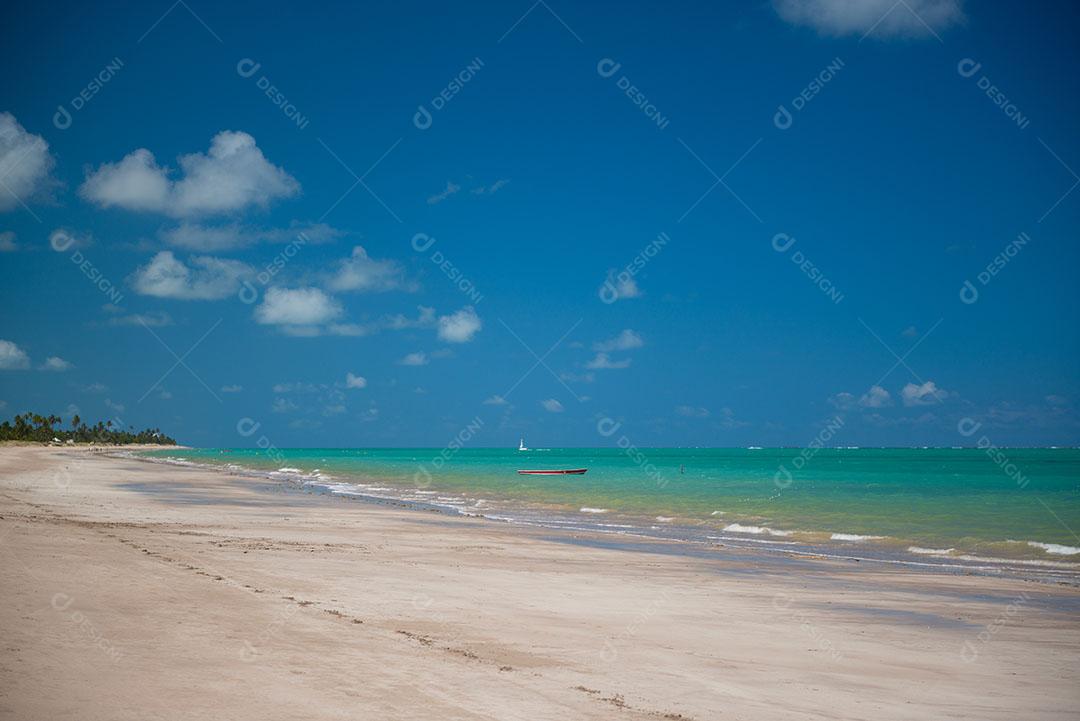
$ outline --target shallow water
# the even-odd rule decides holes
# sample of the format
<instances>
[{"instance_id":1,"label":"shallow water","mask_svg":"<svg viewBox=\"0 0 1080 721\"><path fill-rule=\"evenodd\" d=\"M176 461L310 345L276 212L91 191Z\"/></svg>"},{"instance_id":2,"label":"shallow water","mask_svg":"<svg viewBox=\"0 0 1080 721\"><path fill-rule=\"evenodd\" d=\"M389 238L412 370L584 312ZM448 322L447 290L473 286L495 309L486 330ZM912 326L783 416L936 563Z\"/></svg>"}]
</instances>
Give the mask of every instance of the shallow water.
<instances>
[{"instance_id":1,"label":"shallow water","mask_svg":"<svg viewBox=\"0 0 1080 721\"><path fill-rule=\"evenodd\" d=\"M615 449L532 450L448 449L204 449L155 451L146 455L267 473L338 494L407 500L515 522L765 547L774 550L803 550L964 564L999 563L1080 571L1080 538L1071 529L1080 528L1080 449L1008 449L1003 462L978 449L821 449L809 457L798 449ZM548 476L517 475L517 469L551 469L588 467L586 475Z\"/></svg>"}]
</instances>

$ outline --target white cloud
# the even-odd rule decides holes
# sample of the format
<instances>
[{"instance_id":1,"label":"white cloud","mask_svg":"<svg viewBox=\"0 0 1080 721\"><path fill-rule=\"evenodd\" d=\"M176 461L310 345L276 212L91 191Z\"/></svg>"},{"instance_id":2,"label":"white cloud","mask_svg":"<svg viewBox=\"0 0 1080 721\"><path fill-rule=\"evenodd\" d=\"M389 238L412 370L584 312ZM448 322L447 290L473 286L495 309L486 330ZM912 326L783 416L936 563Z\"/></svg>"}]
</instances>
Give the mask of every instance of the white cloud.
<instances>
[{"instance_id":1,"label":"white cloud","mask_svg":"<svg viewBox=\"0 0 1080 721\"><path fill-rule=\"evenodd\" d=\"M27 354L13 342L5 340L0 340L0 370L12 370L25 369L30 366L30 360Z\"/></svg>"},{"instance_id":2,"label":"white cloud","mask_svg":"<svg viewBox=\"0 0 1080 721\"><path fill-rule=\"evenodd\" d=\"M590 370L609 369L625 369L631 365L631 360L629 358L613 362L607 353L600 352L596 354L594 358L587 363L585 367Z\"/></svg>"},{"instance_id":3,"label":"white cloud","mask_svg":"<svg viewBox=\"0 0 1080 721\"><path fill-rule=\"evenodd\" d=\"M202 256L190 258L190 267L175 257L171 251L161 251L152 258L149 264L138 267L132 277L133 285L137 293L156 297L189 300L215 300L224 298L236 292L241 279L251 274L250 267L238 261Z\"/></svg>"},{"instance_id":4,"label":"white cloud","mask_svg":"<svg viewBox=\"0 0 1080 721\"><path fill-rule=\"evenodd\" d=\"M40 367L40 370L56 372L63 372L71 369L75 366L73 364L61 358L54 356L49 356Z\"/></svg>"},{"instance_id":5,"label":"white cloud","mask_svg":"<svg viewBox=\"0 0 1080 721\"><path fill-rule=\"evenodd\" d=\"M9 211L36 198L45 196L56 182L49 175L56 161L48 151L48 143L40 136L29 133L21 126L13 115L7 112L0 112L0 198L0 212Z\"/></svg>"},{"instance_id":6,"label":"white cloud","mask_svg":"<svg viewBox=\"0 0 1080 721\"><path fill-rule=\"evenodd\" d=\"M105 406L111 410L117 413L122 413L125 411L125 407L122 403L114 402L110 399L106 398L104 402Z\"/></svg>"},{"instance_id":7,"label":"white cloud","mask_svg":"<svg viewBox=\"0 0 1080 721\"><path fill-rule=\"evenodd\" d=\"M489 195L494 194L510 182L508 179L498 179L491 185L486 187L482 186L472 189L471 192L476 195Z\"/></svg>"},{"instance_id":8,"label":"white cloud","mask_svg":"<svg viewBox=\"0 0 1080 721\"><path fill-rule=\"evenodd\" d=\"M493 405L497 406L508 405L506 399L499 395L494 395L482 401L484 405Z\"/></svg>"},{"instance_id":9,"label":"white cloud","mask_svg":"<svg viewBox=\"0 0 1080 721\"><path fill-rule=\"evenodd\" d=\"M18 246L16 242L16 234L12 231L0 232L0 252L14 252L18 250Z\"/></svg>"},{"instance_id":10,"label":"white cloud","mask_svg":"<svg viewBox=\"0 0 1080 721\"><path fill-rule=\"evenodd\" d=\"M854 35L868 35L878 38L901 36L906 37L930 36L964 20L960 0L847 0L773 0L773 5L781 18L791 24L811 27L823 35L835 36Z\"/></svg>"},{"instance_id":11,"label":"white cloud","mask_svg":"<svg viewBox=\"0 0 1080 721\"><path fill-rule=\"evenodd\" d=\"M750 425L748 422L738 420L735 415L734 411L728 407L722 407L719 411L715 423L721 428L727 430L743 427Z\"/></svg>"},{"instance_id":12,"label":"white cloud","mask_svg":"<svg viewBox=\"0 0 1080 721\"><path fill-rule=\"evenodd\" d=\"M333 291L347 291L378 292L399 289L413 290L405 280L403 267L395 260L376 260L370 257L362 246L355 246L350 258L339 261L334 275L329 279L327 286Z\"/></svg>"},{"instance_id":13,"label":"white cloud","mask_svg":"<svg viewBox=\"0 0 1080 721\"><path fill-rule=\"evenodd\" d=\"M247 247L261 242L278 243L318 244L332 241L342 236L343 232L325 224L307 224L293 223L289 228L262 229L250 227L235 223L217 226L185 222L176 227L160 231L159 236L165 244L197 252L221 252Z\"/></svg>"},{"instance_id":14,"label":"white cloud","mask_svg":"<svg viewBox=\"0 0 1080 721\"><path fill-rule=\"evenodd\" d=\"M306 382L289 382L275 384L272 388L273 392L278 394L297 393L316 393L322 391L327 390L327 386Z\"/></svg>"},{"instance_id":15,"label":"white cloud","mask_svg":"<svg viewBox=\"0 0 1080 721\"><path fill-rule=\"evenodd\" d=\"M892 398L888 391L880 386L874 385L864 394L859 398L858 405L863 408L881 408L892 405Z\"/></svg>"},{"instance_id":16,"label":"white cloud","mask_svg":"<svg viewBox=\"0 0 1080 721\"><path fill-rule=\"evenodd\" d=\"M482 323L472 306L467 306L452 314L439 317L437 335L443 341L455 343L464 343L470 341L473 337L482 327Z\"/></svg>"},{"instance_id":17,"label":"white cloud","mask_svg":"<svg viewBox=\"0 0 1080 721\"><path fill-rule=\"evenodd\" d=\"M354 374L349 371L346 376L346 388L361 389L367 387L367 382L366 378Z\"/></svg>"},{"instance_id":18,"label":"white cloud","mask_svg":"<svg viewBox=\"0 0 1080 721\"><path fill-rule=\"evenodd\" d=\"M323 334L325 329L315 325L293 324L285 324L280 328L283 334L295 337L317 337Z\"/></svg>"},{"instance_id":19,"label":"white cloud","mask_svg":"<svg viewBox=\"0 0 1080 721\"><path fill-rule=\"evenodd\" d=\"M543 408L549 412L556 413L563 412L564 408L562 404L555 398L544 400L540 403Z\"/></svg>"},{"instance_id":20,"label":"white cloud","mask_svg":"<svg viewBox=\"0 0 1080 721\"><path fill-rule=\"evenodd\" d=\"M706 418L710 416L710 413L708 409L701 407L695 407L687 405L680 405L675 408L675 412L680 416L692 418Z\"/></svg>"},{"instance_id":21,"label":"white cloud","mask_svg":"<svg viewBox=\"0 0 1080 721\"><path fill-rule=\"evenodd\" d=\"M434 308L419 306L419 313L414 319L401 314L388 315L372 321L361 323L346 322L330 323L324 326L314 325L295 325L282 329L287 334L300 337L313 337L323 335L330 335L350 337L364 337L373 335L385 330L398 330L433 327L437 324Z\"/></svg>"},{"instance_id":22,"label":"white cloud","mask_svg":"<svg viewBox=\"0 0 1080 721\"><path fill-rule=\"evenodd\" d=\"M379 324L382 327L393 330L399 330L411 328L422 328L432 326L436 324L435 309L431 307L421 306L417 306L418 314L415 319L409 318L402 314L397 314L385 317Z\"/></svg>"},{"instance_id":23,"label":"white cloud","mask_svg":"<svg viewBox=\"0 0 1080 721\"><path fill-rule=\"evenodd\" d=\"M175 181L170 178L170 169L159 165L149 149L137 149L116 163L106 163L88 175L79 192L84 198L103 207L119 207L127 210L157 212L179 218L235 212L251 206L266 207L274 199L296 196L300 190L299 183L281 168L268 162L253 137L244 132L222 131L213 137L208 153L195 153L179 157L180 177Z\"/></svg>"},{"instance_id":24,"label":"white cloud","mask_svg":"<svg viewBox=\"0 0 1080 721\"><path fill-rule=\"evenodd\" d=\"M607 280L598 290L598 295L605 303L612 303L618 300L629 299L640 297L642 293L633 277L624 273L618 278L613 271L608 274Z\"/></svg>"},{"instance_id":25,"label":"white cloud","mask_svg":"<svg viewBox=\"0 0 1080 721\"><path fill-rule=\"evenodd\" d=\"M103 393L107 390L107 386L99 382L96 382L89 385L85 386L82 390L88 393L93 393L98 394Z\"/></svg>"},{"instance_id":26,"label":"white cloud","mask_svg":"<svg viewBox=\"0 0 1080 721\"><path fill-rule=\"evenodd\" d=\"M421 366L426 365L430 362L427 356L424 352L414 352L406 355L400 361L400 365L411 366Z\"/></svg>"},{"instance_id":27,"label":"white cloud","mask_svg":"<svg viewBox=\"0 0 1080 721\"><path fill-rule=\"evenodd\" d=\"M595 373L576 374L567 372L562 372L559 377L561 380L569 382L592 383L595 381Z\"/></svg>"},{"instance_id":28,"label":"white cloud","mask_svg":"<svg viewBox=\"0 0 1080 721\"><path fill-rule=\"evenodd\" d=\"M630 329L624 329L620 334L615 337L605 341L598 342L593 344L593 349L601 352L624 351L639 348L643 346L644 342L641 336L636 332Z\"/></svg>"},{"instance_id":29,"label":"white cloud","mask_svg":"<svg viewBox=\"0 0 1080 721\"><path fill-rule=\"evenodd\" d=\"M294 326L315 326L335 319L342 314L342 307L337 301L318 288L305 288L289 289L273 287L267 290L263 302L255 309L255 318L258 323L263 324Z\"/></svg>"},{"instance_id":30,"label":"white cloud","mask_svg":"<svg viewBox=\"0 0 1080 721\"><path fill-rule=\"evenodd\" d=\"M427 202L429 205L433 205L443 201L452 195L460 191L461 187L451 181L447 181L446 189L441 192L427 198Z\"/></svg>"},{"instance_id":31,"label":"white cloud","mask_svg":"<svg viewBox=\"0 0 1080 721\"><path fill-rule=\"evenodd\" d=\"M379 410L374 401L372 401L368 409L361 413L358 417L359 421L365 423L378 421L379 415Z\"/></svg>"},{"instance_id":32,"label":"white cloud","mask_svg":"<svg viewBox=\"0 0 1080 721\"><path fill-rule=\"evenodd\" d=\"M829 404L840 410L850 410L857 407L871 409L878 409L890 406L894 403L889 392L881 386L874 385L858 398L847 392L838 393L828 399Z\"/></svg>"},{"instance_id":33,"label":"white cloud","mask_svg":"<svg viewBox=\"0 0 1080 721\"><path fill-rule=\"evenodd\" d=\"M245 229L238 225L218 226L209 226L184 223L177 227L161 231L158 235L166 244L191 251L202 252L218 252L232 250L250 245L252 241Z\"/></svg>"},{"instance_id":34,"label":"white cloud","mask_svg":"<svg viewBox=\"0 0 1080 721\"><path fill-rule=\"evenodd\" d=\"M328 325L325 330L327 334L332 335L352 337L361 337L370 335L378 330L375 326L352 323L338 323Z\"/></svg>"},{"instance_id":35,"label":"white cloud","mask_svg":"<svg viewBox=\"0 0 1080 721\"><path fill-rule=\"evenodd\" d=\"M242 392L244 386L233 384L235 385L226 385L221 387L220 390L223 393L237 393Z\"/></svg>"},{"instance_id":36,"label":"white cloud","mask_svg":"<svg viewBox=\"0 0 1080 721\"><path fill-rule=\"evenodd\" d=\"M840 392L828 398L829 404L841 410L848 410L854 407L857 401L854 395L848 392Z\"/></svg>"},{"instance_id":37,"label":"white cloud","mask_svg":"<svg viewBox=\"0 0 1080 721\"><path fill-rule=\"evenodd\" d=\"M272 412L277 413L288 413L299 409L296 403L289 399L279 397L274 399L271 408Z\"/></svg>"},{"instance_id":38,"label":"white cloud","mask_svg":"<svg viewBox=\"0 0 1080 721\"><path fill-rule=\"evenodd\" d=\"M123 158L120 162L103 164L96 172L88 175L79 192L82 197L104 207L117 206L130 210L164 212L169 202L171 189L166 169L157 165L152 153L145 149L138 149Z\"/></svg>"},{"instance_id":39,"label":"white cloud","mask_svg":"<svg viewBox=\"0 0 1080 721\"><path fill-rule=\"evenodd\" d=\"M939 389L933 381L928 381L920 385L909 383L902 389L901 394L904 405L909 407L929 405L943 401L949 394L942 389Z\"/></svg>"}]
</instances>

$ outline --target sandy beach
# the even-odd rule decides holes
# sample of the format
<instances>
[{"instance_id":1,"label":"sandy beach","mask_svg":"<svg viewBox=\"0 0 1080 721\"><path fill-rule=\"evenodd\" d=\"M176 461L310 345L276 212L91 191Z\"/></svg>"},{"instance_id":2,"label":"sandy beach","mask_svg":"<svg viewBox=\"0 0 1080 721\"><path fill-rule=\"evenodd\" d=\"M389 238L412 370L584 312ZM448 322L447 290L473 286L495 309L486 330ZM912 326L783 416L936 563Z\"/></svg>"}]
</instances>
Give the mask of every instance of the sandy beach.
<instances>
[{"instance_id":1,"label":"sandy beach","mask_svg":"<svg viewBox=\"0 0 1080 721\"><path fill-rule=\"evenodd\" d=\"M1076 717L1080 702L1080 591L1068 586L858 563L528 528L313 494L223 472L91 454L84 448L0 447L0 717L15 719L248 719L339 718L402 719L1056 719Z\"/></svg>"}]
</instances>

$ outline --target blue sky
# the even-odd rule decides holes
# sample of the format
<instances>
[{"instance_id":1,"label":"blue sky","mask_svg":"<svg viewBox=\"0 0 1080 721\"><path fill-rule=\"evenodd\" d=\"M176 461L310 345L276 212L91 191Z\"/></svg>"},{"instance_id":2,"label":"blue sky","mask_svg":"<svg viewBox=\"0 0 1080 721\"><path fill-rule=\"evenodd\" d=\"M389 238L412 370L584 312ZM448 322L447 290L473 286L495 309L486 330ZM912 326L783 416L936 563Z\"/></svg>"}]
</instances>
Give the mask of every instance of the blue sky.
<instances>
[{"instance_id":1,"label":"blue sky","mask_svg":"<svg viewBox=\"0 0 1080 721\"><path fill-rule=\"evenodd\" d=\"M578 7L556 3L206 4L181 3L19 4L3 8L5 73L0 111L0 272L4 312L0 325L0 415L31 409L161 427L191 445L245 446L263 437L278 446L442 446L478 417L477 445L606 446L623 435L638 446L807 445L840 416L831 445L964 445L984 435L997 445L1078 443L1077 228L1080 217L1076 10L1070 2L1022 4L868 0L854 12L839 0ZM601 417L622 423L615 437L597 433ZM974 438L957 432L964 417L982 425ZM260 424L255 435L237 433L241 418Z\"/></svg>"}]
</instances>

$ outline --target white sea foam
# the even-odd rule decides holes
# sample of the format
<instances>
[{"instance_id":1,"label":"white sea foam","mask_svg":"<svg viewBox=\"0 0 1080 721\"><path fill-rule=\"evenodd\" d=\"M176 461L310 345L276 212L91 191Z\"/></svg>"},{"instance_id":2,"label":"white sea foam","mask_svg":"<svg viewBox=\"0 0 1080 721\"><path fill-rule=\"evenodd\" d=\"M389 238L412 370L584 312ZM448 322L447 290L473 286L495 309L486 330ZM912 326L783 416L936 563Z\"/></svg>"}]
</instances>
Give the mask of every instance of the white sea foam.
<instances>
[{"instance_id":1,"label":"white sea foam","mask_svg":"<svg viewBox=\"0 0 1080 721\"><path fill-rule=\"evenodd\" d=\"M583 513L595 513L593 514L607 513L609 509L599 508L586 507L582 507L578 510Z\"/></svg>"},{"instance_id":2,"label":"white sea foam","mask_svg":"<svg viewBox=\"0 0 1080 721\"><path fill-rule=\"evenodd\" d=\"M747 526L737 523L731 523L722 530L729 532L755 534L765 534L782 537L791 535L791 531L773 529L768 527L754 526Z\"/></svg>"},{"instance_id":3,"label":"white sea foam","mask_svg":"<svg viewBox=\"0 0 1080 721\"><path fill-rule=\"evenodd\" d=\"M947 555L955 551L955 548L939 549L926 548L914 546L910 546L908 549L909 552L921 555Z\"/></svg>"},{"instance_id":4,"label":"white sea foam","mask_svg":"<svg viewBox=\"0 0 1080 721\"><path fill-rule=\"evenodd\" d=\"M1048 553L1058 555L1073 555L1080 554L1080 548L1076 547L1062 545L1058 544L1037 542L1033 541L1029 541L1026 543L1030 546L1040 548Z\"/></svg>"},{"instance_id":5,"label":"white sea foam","mask_svg":"<svg viewBox=\"0 0 1080 721\"><path fill-rule=\"evenodd\" d=\"M885 536L871 535L865 535L842 533L833 533L830 540L852 541L859 541L881 539Z\"/></svg>"},{"instance_id":6,"label":"white sea foam","mask_svg":"<svg viewBox=\"0 0 1080 721\"><path fill-rule=\"evenodd\" d=\"M714 516L719 516L724 515L724 512L719 510L715 510L717 511L714 511L709 515Z\"/></svg>"},{"instance_id":7,"label":"white sea foam","mask_svg":"<svg viewBox=\"0 0 1080 721\"><path fill-rule=\"evenodd\" d=\"M286 467L278 468L278 472L285 473L300 473L302 472L299 468Z\"/></svg>"},{"instance_id":8,"label":"white sea foam","mask_svg":"<svg viewBox=\"0 0 1080 721\"><path fill-rule=\"evenodd\" d=\"M781 541L756 538L749 538L733 536L707 536L708 539L713 540L734 541L757 544L780 545L798 545L798 541Z\"/></svg>"},{"instance_id":9,"label":"white sea foam","mask_svg":"<svg viewBox=\"0 0 1080 721\"><path fill-rule=\"evenodd\" d=\"M668 523L674 520L674 517L658 516L654 519L658 522Z\"/></svg>"},{"instance_id":10,"label":"white sea foam","mask_svg":"<svg viewBox=\"0 0 1080 721\"><path fill-rule=\"evenodd\" d=\"M1009 565L1013 566L1017 565L1061 569L1076 569L1076 564L1068 562L1060 561L1036 559L1014 559L987 557L966 554L962 554L949 557L956 560L969 561L986 564L1003 565Z\"/></svg>"}]
</instances>

